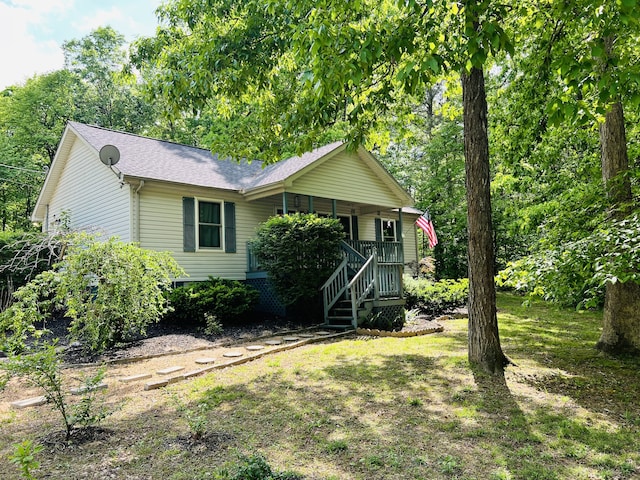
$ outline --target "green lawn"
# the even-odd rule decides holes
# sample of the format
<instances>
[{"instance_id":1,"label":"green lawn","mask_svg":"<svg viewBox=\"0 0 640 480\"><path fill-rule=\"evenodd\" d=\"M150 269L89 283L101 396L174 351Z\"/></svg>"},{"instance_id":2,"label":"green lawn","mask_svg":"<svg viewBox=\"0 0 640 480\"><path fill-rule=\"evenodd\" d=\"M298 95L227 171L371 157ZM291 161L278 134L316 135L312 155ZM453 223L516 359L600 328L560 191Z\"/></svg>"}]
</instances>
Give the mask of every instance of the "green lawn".
<instances>
[{"instance_id":1,"label":"green lawn","mask_svg":"<svg viewBox=\"0 0 640 480\"><path fill-rule=\"evenodd\" d=\"M219 468L237 461L239 455L263 455L276 471L294 471L309 479L640 479L640 360L607 358L593 348L599 334L601 313L565 311L539 303L525 309L518 297L499 295L499 317L503 349L518 366L508 368L504 382L471 373L466 358L466 320L447 320L444 333L410 338L354 338L299 348L173 386L164 391L141 392L137 390L109 402L118 409L102 423L105 431L86 442L67 446L49 443L37 457L42 466L35 473L38 478L142 478L183 479L215 478ZM0 417L0 454L5 458L13 450L6 445L28 438L40 443L57 427L45 406L28 411L6 412ZM189 440L189 432L206 425L208 433L201 441ZM2 478L20 478L15 466L5 467ZM175 396L188 408L178 413Z\"/></svg>"}]
</instances>

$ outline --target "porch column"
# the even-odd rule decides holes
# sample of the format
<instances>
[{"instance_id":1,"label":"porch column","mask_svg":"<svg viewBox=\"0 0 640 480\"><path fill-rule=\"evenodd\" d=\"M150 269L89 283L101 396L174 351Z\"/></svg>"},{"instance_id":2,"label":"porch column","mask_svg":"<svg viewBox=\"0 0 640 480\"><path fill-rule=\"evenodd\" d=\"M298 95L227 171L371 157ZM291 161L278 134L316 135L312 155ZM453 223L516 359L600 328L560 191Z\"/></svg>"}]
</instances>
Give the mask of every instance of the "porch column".
<instances>
[{"instance_id":1,"label":"porch column","mask_svg":"<svg viewBox=\"0 0 640 480\"><path fill-rule=\"evenodd\" d=\"M399 234L400 250L399 255L400 253L400 259L399 259L403 264L404 262L404 241L403 226L403 222L402 207L399 207L398 212L399 210L398 226ZM401 269L401 273L400 273L402 276L402 266Z\"/></svg>"},{"instance_id":2,"label":"porch column","mask_svg":"<svg viewBox=\"0 0 640 480\"><path fill-rule=\"evenodd\" d=\"M337 219L337 200L333 199L332 202L332 218Z\"/></svg>"},{"instance_id":3,"label":"porch column","mask_svg":"<svg viewBox=\"0 0 640 480\"><path fill-rule=\"evenodd\" d=\"M308 198L308 207L309 213L314 213L313 196L309 195Z\"/></svg>"},{"instance_id":4,"label":"porch column","mask_svg":"<svg viewBox=\"0 0 640 480\"><path fill-rule=\"evenodd\" d=\"M282 201L283 213L284 215L288 214L288 208L287 197L287 193L285 192L283 192Z\"/></svg>"}]
</instances>

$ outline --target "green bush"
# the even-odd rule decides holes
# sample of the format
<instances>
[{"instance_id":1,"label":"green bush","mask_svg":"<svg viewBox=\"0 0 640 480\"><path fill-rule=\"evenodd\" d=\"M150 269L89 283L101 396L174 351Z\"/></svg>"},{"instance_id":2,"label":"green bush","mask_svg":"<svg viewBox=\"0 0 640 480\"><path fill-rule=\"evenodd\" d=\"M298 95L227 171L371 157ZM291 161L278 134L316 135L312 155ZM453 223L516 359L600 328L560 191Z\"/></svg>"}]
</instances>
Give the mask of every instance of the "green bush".
<instances>
[{"instance_id":1,"label":"green bush","mask_svg":"<svg viewBox=\"0 0 640 480\"><path fill-rule=\"evenodd\" d=\"M98 389L104 377L106 370L102 368L84 377L79 391L80 399L76 401L72 400L73 395L67 393L63 380L62 369L62 354L55 343L38 343L27 350L23 353L9 356L8 360L0 363L0 391L4 388L11 377L18 377L24 380L27 385L39 388L43 392L48 404L60 414L65 430L66 439L69 440L74 430L88 428L97 424L105 418L109 413L106 409L100 406L97 401Z\"/></svg>"},{"instance_id":2,"label":"green bush","mask_svg":"<svg viewBox=\"0 0 640 480\"><path fill-rule=\"evenodd\" d=\"M88 235L76 234L71 239L67 254L53 269L42 273L15 293L16 302L0 316L0 347L12 352L18 352L24 348L27 336L38 335L58 308L71 320L69 331L71 337L82 342L84 349L98 354L120 342L129 340L138 335L144 335L149 324L158 320L167 310L167 302L164 293L169 287L173 278L185 274L168 252L158 252L143 249L136 245L120 242L116 239L97 241Z\"/></svg>"},{"instance_id":3,"label":"green bush","mask_svg":"<svg viewBox=\"0 0 640 480\"><path fill-rule=\"evenodd\" d=\"M423 313L431 315L442 314L463 306L467 304L468 296L468 279L431 281L426 279L416 279L406 276L403 278L406 303L406 308L410 310L417 309Z\"/></svg>"},{"instance_id":4,"label":"green bush","mask_svg":"<svg viewBox=\"0 0 640 480\"><path fill-rule=\"evenodd\" d=\"M497 286L509 288L525 294L532 298L540 298L567 306L582 308L592 308L601 307L604 303L605 288L608 283L625 282L640 283L640 214L637 212L622 220L603 222L597 230L585 238L560 244L510 263L497 276Z\"/></svg>"},{"instance_id":5,"label":"green bush","mask_svg":"<svg viewBox=\"0 0 640 480\"><path fill-rule=\"evenodd\" d=\"M257 237L251 244L262 268L267 272L271 283L285 305L313 304L319 297L319 289L343 258L339 245L345 234L339 220L328 218L322 218L312 214L294 214L272 217L258 228Z\"/></svg>"},{"instance_id":6,"label":"green bush","mask_svg":"<svg viewBox=\"0 0 640 480\"><path fill-rule=\"evenodd\" d=\"M301 480L303 477L293 472L280 472L274 471L263 456L259 455L254 455L250 456L243 456L240 460L240 462L230 469L223 469L218 472L218 478L226 480Z\"/></svg>"},{"instance_id":7,"label":"green bush","mask_svg":"<svg viewBox=\"0 0 640 480\"><path fill-rule=\"evenodd\" d=\"M405 321L404 315L399 315L392 319L390 319L382 314L382 312L376 312L371 314L359 325L361 328L382 330L387 331L399 331L403 328Z\"/></svg>"},{"instance_id":8,"label":"green bush","mask_svg":"<svg viewBox=\"0 0 640 480\"><path fill-rule=\"evenodd\" d=\"M207 327L213 327L208 324L217 321L224 323L237 321L254 309L260 295L254 288L239 281L210 277L208 281L202 282L194 282L171 290L168 295L170 305L173 311L169 312L165 318L170 321L183 324L203 324L207 323Z\"/></svg>"}]
</instances>

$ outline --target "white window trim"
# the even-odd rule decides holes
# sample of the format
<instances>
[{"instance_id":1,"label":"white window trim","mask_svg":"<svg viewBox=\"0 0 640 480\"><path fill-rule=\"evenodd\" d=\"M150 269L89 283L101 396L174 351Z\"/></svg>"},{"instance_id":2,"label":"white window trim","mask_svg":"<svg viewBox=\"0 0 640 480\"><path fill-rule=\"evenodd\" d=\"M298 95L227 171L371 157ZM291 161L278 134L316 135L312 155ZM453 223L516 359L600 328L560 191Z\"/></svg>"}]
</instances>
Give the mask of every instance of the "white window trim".
<instances>
[{"instance_id":1,"label":"white window trim","mask_svg":"<svg viewBox=\"0 0 640 480\"><path fill-rule=\"evenodd\" d=\"M381 218L381 230L380 235L383 242L387 242L390 241L395 242L399 242L398 237L398 223L397 219L385 218ZM393 222L394 226L394 239L392 240L386 240L384 237L384 228L386 223L388 223L389 222Z\"/></svg>"},{"instance_id":2,"label":"white window trim","mask_svg":"<svg viewBox=\"0 0 640 480\"><path fill-rule=\"evenodd\" d=\"M203 252L225 252L225 216L224 207L225 203L223 200L206 198L195 197L194 207L195 209L195 222L196 252L202 251ZM221 222L220 227L221 247L200 247L200 241L199 234L200 230L199 207L199 202L210 203L218 203L220 206L220 210Z\"/></svg>"}]
</instances>

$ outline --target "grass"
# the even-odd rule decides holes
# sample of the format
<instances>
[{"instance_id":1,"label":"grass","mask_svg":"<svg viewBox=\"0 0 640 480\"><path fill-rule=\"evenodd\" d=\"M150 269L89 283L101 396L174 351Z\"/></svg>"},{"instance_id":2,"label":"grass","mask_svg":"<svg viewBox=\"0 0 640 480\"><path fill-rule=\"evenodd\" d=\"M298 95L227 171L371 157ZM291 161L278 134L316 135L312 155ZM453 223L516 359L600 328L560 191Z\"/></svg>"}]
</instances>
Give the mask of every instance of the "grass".
<instances>
[{"instance_id":1,"label":"grass","mask_svg":"<svg viewBox=\"0 0 640 480\"><path fill-rule=\"evenodd\" d=\"M41 463L35 477L65 478L194 479L215 478L221 468L231 468L244 455L262 455L275 470L295 472L308 479L631 479L640 477L640 359L607 357L593 348L599 336L601 313L560 310L541 303L525 308L517 296L499 295L499 320L503 350L519 365L508 369L503 380L472 373L466 360L466 320L447 320L444 333L410 338L353 338L295 349L169 387L166 391L142 391L139 385L110 400L117 409L103 424L105 430L101 436L72 445L46 444L47 435L59 428L45 406L16 412L0 408L0 457L6 466L2 478L20 478L18 469L6 461L13 452L11 445L29 439L46 446L35 458ZM205 408L207 432L200 441L189 440L189 423L176 408L175 396L193 410Z\"/></svg>"}]
</instances>

